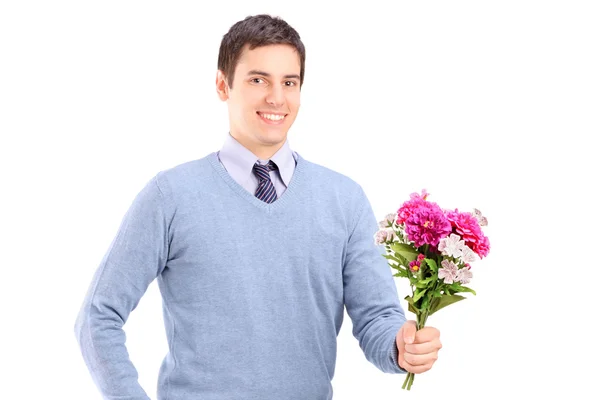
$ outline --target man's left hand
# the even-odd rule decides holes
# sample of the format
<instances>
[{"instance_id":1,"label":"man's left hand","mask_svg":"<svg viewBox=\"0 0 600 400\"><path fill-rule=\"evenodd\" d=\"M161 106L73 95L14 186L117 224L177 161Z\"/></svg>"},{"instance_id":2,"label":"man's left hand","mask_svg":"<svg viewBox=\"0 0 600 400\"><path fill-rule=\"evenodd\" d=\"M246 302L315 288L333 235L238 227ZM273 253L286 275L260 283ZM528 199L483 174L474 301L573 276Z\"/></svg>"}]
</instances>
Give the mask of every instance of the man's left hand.
<instances>
[{"instance_id":1,"label":"man's left hand","mask_svg":"<svg viewBox=\"0 0 600 400\"><path fill-rule=\"evenodd\" d=\"M442 347L440 339L440 333L437 328L426 326L417 331L416 326L416 321L406 321L397 334L396 339L396 343L398 350L398 365L402 368L409 372L419 374L429 370L438 358L438 352Z\"/></svg>"}]
</instances>

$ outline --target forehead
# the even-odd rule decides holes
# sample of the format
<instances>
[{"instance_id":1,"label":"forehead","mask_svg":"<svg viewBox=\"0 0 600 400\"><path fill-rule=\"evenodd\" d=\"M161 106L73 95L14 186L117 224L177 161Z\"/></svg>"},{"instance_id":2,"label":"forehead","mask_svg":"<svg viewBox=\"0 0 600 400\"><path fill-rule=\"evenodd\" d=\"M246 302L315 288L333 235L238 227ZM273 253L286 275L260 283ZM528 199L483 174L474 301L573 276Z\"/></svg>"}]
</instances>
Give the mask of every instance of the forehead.
<instances>
[{"instance_id":1,"label":"forehead","mask_svg":"<svg viewBox=\"0 0 600 400\"><path fill-rule=\"evenodd\" d=\"M257 47L251 50L249 49L249 45L245 45L236 67L236 73L240 73L244 74L248 71L253 70L260 70L275 75L300 74L301 67L299 54L293 46L284 44L276 44Z\"/></svg>"}]
</instances>

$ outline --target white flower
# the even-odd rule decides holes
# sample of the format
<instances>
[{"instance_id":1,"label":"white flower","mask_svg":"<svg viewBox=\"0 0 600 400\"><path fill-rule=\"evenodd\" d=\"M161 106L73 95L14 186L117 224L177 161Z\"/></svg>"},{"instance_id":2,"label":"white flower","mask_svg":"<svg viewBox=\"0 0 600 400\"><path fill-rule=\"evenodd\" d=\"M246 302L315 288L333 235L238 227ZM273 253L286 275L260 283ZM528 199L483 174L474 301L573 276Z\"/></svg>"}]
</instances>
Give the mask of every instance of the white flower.
<instances>
[{"instance_id":1,"label":"white flower","mask_svg":"<svg viewBox=\"0 0 600 400\"><path fill-rule=\"evenodd\" d=\"M461 260L465 263L471 263L475 262L479 260L479 256L472 250L469 247L465 246L462 250L462 255L460 256Z\"/></svg>"},{"instance_id":2,"label":"white flower","mask_svg":"<svg viewBox=\"0 0 600 400\"><path fill-rule=\"evenodd\" d=\"M403 226L399 225L395 224L391 227L394 231L395 237L399 239L401 241L405 243L407 243L406 236Z\"/></svg>"},{"instance_id":3,"label":"white flower","mask_svg":"<svg viewBox=\"0 0 600 400\"><path fill-rule=\"evenodd\" d=\"M374 244L376 245L380 245L384 243L386 238L385 231L380 229L375 233L373 237L374 239Z\"/></svg>"},{"instance_id":4,"label":"white flower","mask_svg":"<svg viewBox=\"0 0 600 400\"><path fill-rule=\"evenodd\" d=\"M390 213L385 216L384 220L380 221L379 224L379 228L383 229L386 228L387 228L395 222L397 218L397 214L394 214Z\"/></svg>"},{"instance_id":5,"label":"white flower","mask_svg":"<svg viewBox=\"0 0 600 400\"><path fill-rule=\"evenodd\" d=\"M442 268L438 270L438 277L444 279L444 283L449 284L453 283L456 279L458 271L457 266L451 261L445 259L441 261Z\"/></svg>"},{"instance_id":6,"label":"white flower","mask_svg":"<svg viewBox=\"0 0 600 400\"><path fill-rule=\"evenodd\" d=\"M464 267L459 270L458 271L456 278L457 281L460 281L461 284L464 284L469 283L471 277L472 278L473 277L472 273L469 268L465 267Z\"/></svg>"},{"instance_id":7,"label":"white flower","mask_svg":"<svg viewBox=\"0 0 600 400\"><path fill-rule=\"evenodd\" d=\"M481 211L475 208L474 208L472 213L471 213L477 220L480 226L487 226L488 224L487 218L482 215Z\"/></svg>"},{"instance_id":8,"label":"white flower","mask_svg":"<svg viewBox=\"0 0 600 400\"><path fill-rule=\"evenodd\" d=\"M464 240L461 240L459 235L452 233L447 237L439 241L438 250L443 254L451 257L458 258L463 255L463 251L466 246Z\"/></svg>"},{"instance_id":9,"label":"white flower","mask_svg":"<svg viewBox=\"0 0 600 400\"><path fill-rule=\"evenodd\" d=\"M380 245L386 243L384 242L391 241L395 236L395 234L392 228L384 228L386 229L381 229L377 231L374 235L374 241L376 245Z\"/></svg>"}]
</instances>

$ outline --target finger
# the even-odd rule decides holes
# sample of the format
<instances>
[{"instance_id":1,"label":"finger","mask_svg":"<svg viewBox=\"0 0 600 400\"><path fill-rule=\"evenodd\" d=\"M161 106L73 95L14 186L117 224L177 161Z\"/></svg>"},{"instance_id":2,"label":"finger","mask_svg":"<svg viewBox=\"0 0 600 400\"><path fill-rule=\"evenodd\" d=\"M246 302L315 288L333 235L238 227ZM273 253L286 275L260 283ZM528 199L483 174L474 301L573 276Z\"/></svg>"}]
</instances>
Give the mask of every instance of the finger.
<instances>
[{"instance_id":1,"label":"finger","mask_svg":"<svg viewBox=\"0 0 600 400\"><path fill-rule=\"evenodd\" d=\"M430 364L432 365L438 358L437 350L435 352L424 354L417 354L405 353L403 358L409 365L414 367L418 366L422 366Z\"/></svg>"},{"instance_id":2,"label":"finger","mask_svg":"<svg viewBox=\"0 0 600 400\"><path fill-rule=\"evenodd\" d=\"M433 341L440 338L440 334L439 330L433 327L423 327L422 329L418 330L415 334L415 343L421 343Z\"/></svg>"},{"instance_id":3,"label":"finger","mask_svg":"<svg viewBox=\"0 0 600 400\"><path fill-rule=\"evenodd\" d=\"M412 321L406 321L402 326L402 335L404 342L409 344L414 342L416 333L416 322L411 320Z\"/></svg>"},{"instance_id":4,"label":"finger","mask_svg":"<svg viewBox=\"0 0 600 400\"><path fill-rule=\"evenodd\" d=\"M398 359L398 363L401 368L405 370L411 372L408 370L412 368L412 365L409 364L404 357Z\"/></svg>"},{"instance_id":5,"label":"finger","mask_svg":"<svg viewBox=\"0 0 600 400\"><path fill-rule=\"evenodd\" d=\"M405 367L402 367L407 371L416 374L420 374L427 371L431 369L433 364L431 362L431 364L415 366L413 366L409 364Z\"/></svg>"},{"instance_id":6,"label":"finger","mask_svg":"<svg viewBox=\"0 0 600 400\"><path fill-rule=\"evenodd\" d=\"M439 350L443 347L439 340L429 342L421 343L406 344L404 347L405 351L412 354L426 354L434 352Z\"/></svg>"}]
</instances>

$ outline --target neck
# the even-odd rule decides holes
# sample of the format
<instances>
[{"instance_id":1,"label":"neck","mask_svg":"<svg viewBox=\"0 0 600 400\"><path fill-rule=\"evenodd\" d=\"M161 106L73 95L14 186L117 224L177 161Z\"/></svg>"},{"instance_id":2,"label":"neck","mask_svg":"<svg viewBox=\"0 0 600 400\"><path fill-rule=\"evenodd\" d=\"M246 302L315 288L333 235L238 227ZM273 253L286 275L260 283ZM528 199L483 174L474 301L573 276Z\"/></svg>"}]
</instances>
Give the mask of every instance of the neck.
<instances>
[{"instance_id":1,"label":"neck","mask_svg":"<svg viewBox=\"0 0 600 400\"><path fill-rule=\"evenodd\" d=\"M240 135L230 132L231 136L235 139L246 148L250 151L258 158L262 160L267 160L273 157L273 155L279 151L285 142L285 138L282 142L266 143L258 143L247 140L244 136Z\"/></svg>"}]
</instances>

